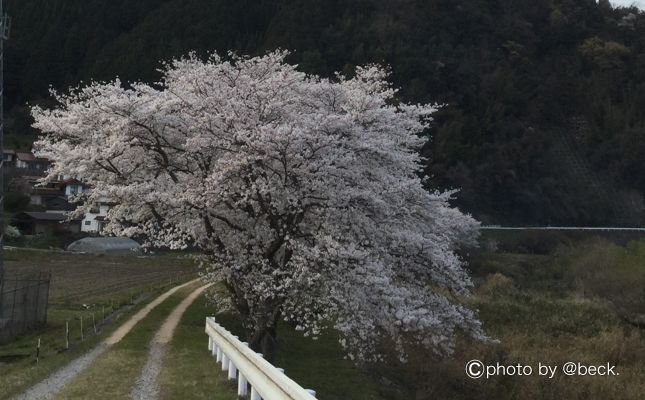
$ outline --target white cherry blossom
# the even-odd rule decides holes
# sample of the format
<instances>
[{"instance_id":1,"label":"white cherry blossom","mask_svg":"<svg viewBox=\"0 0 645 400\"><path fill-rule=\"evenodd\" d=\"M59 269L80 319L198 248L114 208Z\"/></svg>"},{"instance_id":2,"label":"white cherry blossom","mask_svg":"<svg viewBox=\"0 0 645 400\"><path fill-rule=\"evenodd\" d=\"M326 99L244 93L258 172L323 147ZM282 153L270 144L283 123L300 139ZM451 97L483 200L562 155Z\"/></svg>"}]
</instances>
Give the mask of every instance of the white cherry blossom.
<instances>
[{"instance_id":1,"label":"white cherry blossom","mask_svg":"<svg viewBox=\"0 0 645 400\"><path fill-rule=\"evenodd\" d=\"M456 250L475 242L479 223L448 204L453 192L429 192L425 178L421 178L419 149L425 141L418 135L429 125L435 106L397 103L395 90L387 83L387 71L377 66L358 67L354 77L327 79L304 74L285 62L286 52L278 51L256 58L211 56L206 62L192 56L169 63L163 69L163 79L157 84L96 83L55 96L61 105L54 109L33 108L34 126L45 134L36 144L39 153L55 161L48 178L63 174L77 177L94 188L77 212L88 210L101 198L110 198L117 204L110 210L106 230L111 234L144 238L150 246L200 249L207 280L223 281L230 292L229 304L241 314L253 346L260 349L274 337L277 321L285 320L312 337L331 325L341 333L341 341L351 356L363 361L376 358L376 342L387 337L403 352L405 340L422 343L444 354L450 353L457 331L478 339L485 338L474 312L460 304L459 299L469 294L472 283Z\"/></svg>"}]
</instances>

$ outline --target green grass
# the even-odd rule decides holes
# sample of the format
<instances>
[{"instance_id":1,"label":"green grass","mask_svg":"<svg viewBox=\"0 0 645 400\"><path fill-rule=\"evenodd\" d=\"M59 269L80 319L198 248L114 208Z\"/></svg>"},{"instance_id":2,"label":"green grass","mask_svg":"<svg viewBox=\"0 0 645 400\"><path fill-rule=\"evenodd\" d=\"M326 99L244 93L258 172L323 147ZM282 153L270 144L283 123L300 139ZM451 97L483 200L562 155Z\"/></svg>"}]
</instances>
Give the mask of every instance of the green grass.
<instances>
[{"instance_id":1,"label":"green grass","mask_svg":"<svg viewBox=\"0 0 645 400\"><path fill-rule=\"evenodd\" d=\"M204 332L205 317L213 314L213 308L208 305L205 297L201 296L187 309L180 322L164 358L163 366L159 378L161 399L170 399L195 400L201 399L230 400L237 400L236 387L221 370L221 365L217 363L208 350L207 345L208 341L207 336Z\"/></svg>"},{"instance_id":2,"label":"green grass","mask_svg":"<svg viewBox=\"0 0 645 400\"><path fill-rule=\"evenodd\" d=\"M19 393L86 351L94 345L126 317L160 292L181 281L187 280L195 275L195 267L186 255L176 254L144 257L124 256L99 256L87 254L77 254L54 251L37 251L22 249L5 250L7 274L20 276L43 271L51 271L52 277L46 326L26 334L0 346L0 359L9 361L0 364L0 398ZM137 298L146 299L142 304L137 304L133 310L128 310L115 321L111 317L121 315L113 312L122 310ZM65 346L65 322L69 322L70 336L70 351L60 352ZM38 338L42 339L39 364L35 365L36 345ZM84 341L81 341L80 317L83 317ZM92 315L100 335L94 336ZM183 270L189 273L178 276ZM102 321L105 311L106 321Z\"/></svg>"},{"instance_id":3,"label":"green grass","mask_svg":"<svg viewBox=\"0 0 645 400\"><path fill-rule=\"evenodd\" d=\"M166 399L197 399L216 398L227 399L236 387L232 381L227 382L226 373L221 371L221 367L210 354L207 348L208 338L204 331L205 317L215 315L218 322L243 340L245 336L240 321L235 315L228 313L218 314L211 304L204 298L199 298L184 315L171 344L171 349L166 356L160 378L162 385L162 397ZM272 363L277 367L283 368L288 376L303 387L313 389L317 392L317 399L328 400L346 399L357 400L372 400L381 399L378 393L378 384L371 380L367 374L345 358L334 332L326 332L317 341L305 337L287 324L281 324L279 328L276 358ZM222 390L227 387L229 391Z\"/></svg>"},{"instance_id":4,"label":"green grass","mask_svg":"<svg viewBox=\"0 0 645 400\"><path fill-rule=\"evenodd\" d=\"M329 333L316 341L303 337L284 323L279 330L279 341L274 365L285 368L285 373L302 386L316 390L320 399L431 399L472 400L532 398L539 399L599 399L603 398L640 399L645 391L645 331L625 322L616 308L618 298L631 299L636 287L645 290L641 280L645 261L645 241L619 246L601 241L574 243L556 248L549 254L521 253L493 253L479 252L470 262L476 289L468 304L479 311L479 316L487 333L500 343L480 343L460 338L452 357L440 358L427 349L411 348L411 356L407 363L400 363L394 354L387 354L385 363L357 367L345 359L333 334ZM473 380L466 377L463 366L471 359L479 359L488 364L502 363L507 365L519 363L535 366L540 362L560 366L570 361L592 365L615 364L620 375L611 377L558 375L553 379L546 379L537 375ZM221 315L216 319L235 334L244 337L239 322L232 315ZM198 345L205 347L203 337Z\"/></svg>"},{"instance_id":5,"label":"green grass","mask_svg":"<svg viewBox=\"0 0 645 400\"><path fill-rule=\"evenodd\" d=\"M122 341L113 346L95 360L91 365L72 380L53 399L74 399L90 398L99 400L104 399L119 399L128 397L147 360L150 342L168 315L198 284L193 284L178 291L155 308L126 335Z\"/></svg>"},{"instance_id":6,"label":"green grass","mask_svg":"<svg viewBox=\"0 0 645 400\"><path fill-rule=\"evenodd\" d=\"M519 253L492 253L478 252L470 263L477 289L467 303L479 311L479 316L487 333L500 342L486 344L460 339L452 357L440 358L427 349L411 348L411 356L407 363L400 363L394 353L386 354L386 362L358 367L345 359L334 334L329 332L317 341L305 338L285 324L280 326L274 365L284 368L286 373L303 387L315 389L322 400L349 399L456 399L471 400L528 398L545 399L580 399L613 398L640 399L645 391L645 336L644 331L624 323L608 299L596 297L581 297L576 288L580 265L572 263L571 258L580 259L580 253L590 253L590 249L578 242L571 247L562 247L549 254ZM488 380L471 380L465 376L464 367L470 359L478 359L491 364L498 362L505 364L522 363L535 365L539 362L561 365L568 361L596 364L609 363L619 365L620 375L615 377L569 377L560 375L550 381L537 376L492 378ZM624 250L616 250L614 245L595 243L595 254L611 253L615 258L605 257L608 264L594 268L614 275L607 282L613 289L620 281L626 289L633 286L635 265L645 265L640 245L632 244ZM236 335L244 336L239 322L232 315L221 315L216 319ZM622 265L629 260L630 268Z\"/></svg>"},{"instance_id":7,"label":"green grass","mask_svg":"<svg viewBox=\"0 0 645 400\"><path fill-rule=\"evenodd\" d=\"M275 358L272 363L277 367L283 368L288 376L295 381L302 387L315 390L317 398L323 400L339 400L343 399L362 400L372 400L381 399L379 392L378 384L369 377L367 373L359 368L344 356L336 335L332 330L324 333L316 340L306 337L287 324L280 324L278 331L278 341ZM239 321L233 314L221 314L216 316L216 320L235 335L244 338L244 332ZM203 335L202 342L207 337Z\"/></svg>"},{"instance_id":8,"label":"green grass","mask_svg":"<svg viewBox=\"0 0 645 400\"><path fill-rule=\"evenodd\" d=\"M35 341L27 342L23 342L15 346L15 352L9 352L4 354L15 354L16 351L20 354L29 354L28 357L18 362L5 365L0 367L0 399L8 399L22 392L34 384L42 380L56 370L65 365L75 358L83 354L92 348L105 334L99 336L93 337L75 346L65 353L56 354L57 345L53 346L45 340L42 344L42 350L44 354L39 363L35 364Z\"/></svg>"},{"instance_id":9,"label":"green grass","mask_svg":"<svg viewBox=\"0 0 645 400\"><path fill-rule=\"evenodd\" d=\"M7 399L22 392L79 356L85 353L106 337L124 321L145 305L147 301L154 298L155 293L150 293L150 297L128 309L127 302L130 298L117 298L116 305L120 305L120 309L113 314L108 310L112 319L108 320L103 324L97 319L98 334L94 336L90 312L64 309L50 309L48 313L48 324L44 329L21 337L7 344L0 346L0 356L19 355L23 356L21 360L0 365L0 399ZM65 333L65 321L69 321L70 335L70 348L66 351L61 351L66 346ZM42 339L39 361L36 365L36 345L38 338ZM84 342L80 338L80 315L84 315Z\"/></svg>"},{"instance_id":10,"label":"green grass","mask_svg":"<svg viewBox=\"0 0 645 400\"><path fill-rule=\"evenodd\" d=\"M285 369L286 373L303 387L314 389L317 393L317 398L324 400L340 400L344 399L367 400L381 399L377 384L373 381L351 361L345 358L334 332L327 332L316 340L306 337L289 326L283 325L280 329L275 364Z\"/></svg>"},{"instance_id":11,"label":"green grass","mask_svg":"<svg viewBox=\"0 0 645 400\"><path fill-rule=\"evenodd\" d=\"M413 349L409 362L401 364L393 354L388 354L386 363L358 367L346 360L334 334L330 332L316 341L302 336L285 323L280 326L274 365L284 368L287 375L304 387L314 389L322 400L349 399L430 399L473 400L530 398L541 399L598 399L602 398L641 399L645 389L645 331L626 322L618 308L641 310L638 294L644 290L645 241L622 246L600 241L567 243L546 254L495 252L476 252L469 261L476 287L474 294L466 303L477 309L485 331L500 343L479 343L460 338L452 357L441 359L427 349ZM182 319L167 353L161 374L162 398L203 399L211 397L229 399L234 389L207 350L207 337L204 332L204 318L215 311L201 297L188 310ZM557 365L570 361L592 364L614 363L620 375L612 377L577 377L558 375L553 380L537 376L519 377L498 377L486 380L472 380L465 376L464 365L470 359L480 359L486 363L523 364L535 365L539 362ZM100 369L113 371L122 367L121 359L127 359L125 368L136 377L145 353L127 353L124 348L122 353L110 355L115 359L104 363ZM231 314L217 315L217 320L237 335L244 337L239 321ZM115 377L102 378L116 386L130 378L117 371ZM121 390L110 394L116 397L130 392ZM140 336L139 345L145 346L147 336ZM140 360L130 366L129 361Z\"/></svg>"},{"instance_id":12,"label":"green grass","mask_svg":"<svg viewBox=\"0 0 645 400\"><path fill-rule=\"evenodd\" d=\"M601 399L606 398L641 399L645 390L645 331L625 322L620 314L618 298L625 302L639 287L642 294L645 287L642 282L645 262L644 242L620 246L603 241L592 240L559 247L551 253L541 255L522 253L478 253L470 262L476 284L475 295L467 301L472 307L478 309L484 330L500 343L483 344L461 339L452 358L439 359L423 349L406 365L391 362L386 366L376 367L375 375L384 378L391 384L386 397L394 399L415 398L436 398L473 400L530 398L541 399ZM471 359L478 359L487 364L522 364L536 366L540 362L560 366L570 361L594 365L609 363L616 365L620 376L566 376L561 373L551 380L536 375L473 380L465 377L464 365Z\"/></svg>"}]
</instances>

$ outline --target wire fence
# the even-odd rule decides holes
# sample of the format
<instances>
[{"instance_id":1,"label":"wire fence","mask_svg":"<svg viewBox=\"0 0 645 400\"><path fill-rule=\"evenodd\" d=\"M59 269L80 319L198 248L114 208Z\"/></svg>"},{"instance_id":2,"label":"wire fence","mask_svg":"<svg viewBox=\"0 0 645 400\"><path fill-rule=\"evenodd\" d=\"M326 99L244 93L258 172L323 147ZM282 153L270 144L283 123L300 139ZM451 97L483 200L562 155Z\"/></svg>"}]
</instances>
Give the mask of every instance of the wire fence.
<instances>
[{"instance_id":1,"label":"wire fence","mask_svg":"<svg viewBox=\"0 0 645 400\"><path fill-rule=\"evenodd\" d=\"M50 273L41 273L32 277L17 277L5 279L0 287L0 343L6 342L28 331L45 325L47 321L47 310L49 299L49 289L51 278Z\"/></svg>"}]
</instances>

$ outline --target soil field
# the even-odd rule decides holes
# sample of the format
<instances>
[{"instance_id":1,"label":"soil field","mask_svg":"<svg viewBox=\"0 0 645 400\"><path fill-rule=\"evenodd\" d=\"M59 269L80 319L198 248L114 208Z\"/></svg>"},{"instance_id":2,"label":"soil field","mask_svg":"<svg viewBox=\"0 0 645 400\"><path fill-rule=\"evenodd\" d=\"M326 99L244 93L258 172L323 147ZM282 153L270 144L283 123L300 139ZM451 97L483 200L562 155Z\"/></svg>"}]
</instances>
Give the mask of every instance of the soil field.
<instances>
[{"instance_id":1,"label":"soil field","mask_svg":"<svg viewBox=\"0 0 645 400\"><path fill-rule=\"evenodd\" d=\"M83 254L53 251L14 249L5 249L5 261L7 284L11 284L11 280L35 276L42 272L51 273L49 300L50 305L61 305L84 304L109 301L116 295L129 291L135 295L155 285L159 286L186 279L196 275L197 270L189 255L174 255L128 256Z\"/></svg>"}]
</instances>

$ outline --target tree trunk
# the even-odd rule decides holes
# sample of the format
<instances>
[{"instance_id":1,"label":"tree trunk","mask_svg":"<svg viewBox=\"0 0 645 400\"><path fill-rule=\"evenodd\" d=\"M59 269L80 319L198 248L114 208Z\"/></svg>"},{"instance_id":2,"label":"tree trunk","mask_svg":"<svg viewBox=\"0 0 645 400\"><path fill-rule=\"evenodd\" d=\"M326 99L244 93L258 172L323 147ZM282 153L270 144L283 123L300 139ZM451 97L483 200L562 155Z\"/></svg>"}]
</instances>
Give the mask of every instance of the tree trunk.
<instances>
[{"instance_id":1,"label":"tree trunk","mask_svg":"<svg viewBox=\"0 0 645 400\"><path fill-rule=\"evenodd\" d=\"M226 282L227 286L233 295L233 302L242 319L243 325L247 331L247 339L250 348L257 352L262 354L265 359L272 363L275 355L277 343L277 326L281 315L279 302L264 305L261 312L264 318L252 318L250 308L244 297L240 295L235 285L231 282Z\"/></svg>"},{"instance_id":2,"label":"tree trunk","mask_svg":"<svg viewBox=\"0 0 645 400\"><path fill-rule=\"evenodd\" d=\"M277 330L275 326L270 327L257 328L249 337L249 346L255 351L262 354L265 359L270 362L273 362L275 355L277 343Z\"/></svg>"}]
</instances>

